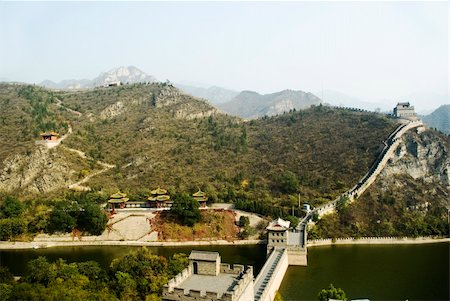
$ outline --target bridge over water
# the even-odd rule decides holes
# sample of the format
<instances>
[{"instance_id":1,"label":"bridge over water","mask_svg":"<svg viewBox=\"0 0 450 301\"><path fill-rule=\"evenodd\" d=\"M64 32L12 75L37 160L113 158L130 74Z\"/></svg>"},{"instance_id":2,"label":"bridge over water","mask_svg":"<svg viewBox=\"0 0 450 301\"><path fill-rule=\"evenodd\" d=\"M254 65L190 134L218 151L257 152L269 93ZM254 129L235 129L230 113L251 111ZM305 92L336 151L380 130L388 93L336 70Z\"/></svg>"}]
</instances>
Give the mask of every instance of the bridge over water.
<instances>
[{"instance_id":1,"label":"bridge over water","mask_svg":"<svg viewBox=\"0 0 450 301\"><path fill-rule=\"evenodd\" d=\"M372 184L388 162L393 156L395 151L401 142L400 138L411 129L423 126L422 121L419 120L415 121L406 121L396 128L385 141L383 149L369 170L358 182L355 186L332 201L316 208L308 213L299 223L297 227L293 230L289 228L289 222L279 219L270 223L268 227L267 249L268 257L263 267L254 282L254 301L273 301L276 292L280 286L285 273L289 265L307 265L307 227L313 216L317 215L320 217L328 213L335 211L338 203L341 199L346 198L350 201L354 201Z\"/></svg>"}]
</instances>

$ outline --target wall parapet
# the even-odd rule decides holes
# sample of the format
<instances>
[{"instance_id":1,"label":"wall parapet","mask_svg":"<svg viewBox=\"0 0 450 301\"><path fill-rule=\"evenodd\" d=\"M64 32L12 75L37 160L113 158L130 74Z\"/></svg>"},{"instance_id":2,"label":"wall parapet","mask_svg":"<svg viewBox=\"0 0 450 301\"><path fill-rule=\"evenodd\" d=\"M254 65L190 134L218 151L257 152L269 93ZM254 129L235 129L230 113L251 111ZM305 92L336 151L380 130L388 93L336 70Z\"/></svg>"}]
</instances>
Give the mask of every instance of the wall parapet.
<instances>
[{"instance_id":1,"label":"wall parapet","mask_svg":"<svg viewBox=\"0 0 450 301\"><path fill-rule=\"evenodd\" d=\"M450 240L449 238L445 238L438 236L431 236L409 237L403 236L399 237L394 236L390 237L360 237L338 238L331 238L323 239L307 240L307 247L324 245L341 244L381 244L412 243L432 242L438 240Z\"/></svg>"},{"instance_id":2,"label":"wall parapet","mask_svg":"<svg viewBox=\"0 0 450 301\"><path fill-rule=\"evenodd\" d=\"M245 270L243 265L235 264L232 269L231 266L227 264L221 264L221 271L223 269L229 272L229 274L236 274L236 280L233 284L231 290L224 293L214 292L206 290L185 289L177 287L192 274L192 269L188 268L184 269L180 274L170 280L167 284L163 286L163 300L186 301L204 300L215 301L215 300L222 301L230 301L237 300L247 287L249 283L253 281L253 266L248 266ZM238 274L242 273L242 275Z\"/></svg>"}]
</instances>

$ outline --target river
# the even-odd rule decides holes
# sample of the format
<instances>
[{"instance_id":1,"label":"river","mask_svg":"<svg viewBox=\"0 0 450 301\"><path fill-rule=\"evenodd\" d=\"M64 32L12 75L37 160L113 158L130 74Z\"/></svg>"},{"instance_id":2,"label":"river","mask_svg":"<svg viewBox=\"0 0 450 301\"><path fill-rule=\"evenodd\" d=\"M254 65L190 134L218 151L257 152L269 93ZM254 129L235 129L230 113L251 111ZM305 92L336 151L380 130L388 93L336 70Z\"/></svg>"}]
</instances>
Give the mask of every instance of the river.
<instances>
[{"instance_id":1,"label":"river","mask_svg":"<svg viewBox=\"0 0 450 301\"><path fill-rule=\"evenodd\" d=\"M350 299L365 298L372 300L449 300L449 265L450 243L437 243L435 244L409 245L361 245L316 247L308 249L308 267L289 267L280 289L280 293L285 301L294 300L317 300L317 293L332 282L335 286L343 288ZM95 260L100 263L103 267L107 267L113 258L123 255L137 247L104 246L100 247L66 247L31 250L0 250L0 265L8 266L14 275L23 275L26 271L26 263L31 259L44 255L52 261L60 257L70 262L77 261ZM196 246L195 249L202 250L219 251L222 257L222 262L250 264L254 266L255 274L259 272L265 260L265 245L260 245L250 246ZM181 252L189 253L192 247L149 247L156 254L166 256Z\"/></svg>"}]
</instances>

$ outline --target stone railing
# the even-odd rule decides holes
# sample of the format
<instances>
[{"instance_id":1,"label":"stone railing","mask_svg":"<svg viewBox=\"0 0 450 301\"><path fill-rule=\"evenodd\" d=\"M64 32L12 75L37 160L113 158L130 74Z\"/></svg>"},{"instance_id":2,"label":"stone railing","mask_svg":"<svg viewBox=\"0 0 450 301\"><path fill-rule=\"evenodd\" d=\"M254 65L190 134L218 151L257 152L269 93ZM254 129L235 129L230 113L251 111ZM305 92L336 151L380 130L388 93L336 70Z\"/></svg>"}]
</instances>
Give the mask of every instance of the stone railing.
<instances>
[{"instance_id":1,"label":"stone railing","mask_svg":"<svg viewBox=\"0 0 450 301\"><path fill-rule=\"evenodd\" d=\"M238 274L245 271L244 265L236 264L233 265L233 268L231 268L231 266L232 265L223 263L224 264L220 264L220 273L234 274Z\"/></svg>"},{"instance_id":2,"label":"stone railing","mask_svg":"<svg viewBox=\"0 0 450 301\"><path fill-rule=\"evenodd\" d=\"M184 269L181 273L177 274L174 278L170 279L167 285L170 289L171 287L173 288L179 285L180 284L190 276L192 275L192 268L190 264L188 267Z\"/></svg>"},{"instance_id":3,"label":"stone railing","mask_svg":"<svg viewBox=\"0 0 450 301\"><path fill-rule=\"evenodd\" d=\"M447 239L439 236L431 236L409 237L404 236L400 237L394 237L362 237L354 238L356 237L342 238L332 238L320 239L308 240L307 243L308 246L320 245L343 244L364 244L391 243L414 242L432 241L438 239Z\"/></svg>"}]
</instances>

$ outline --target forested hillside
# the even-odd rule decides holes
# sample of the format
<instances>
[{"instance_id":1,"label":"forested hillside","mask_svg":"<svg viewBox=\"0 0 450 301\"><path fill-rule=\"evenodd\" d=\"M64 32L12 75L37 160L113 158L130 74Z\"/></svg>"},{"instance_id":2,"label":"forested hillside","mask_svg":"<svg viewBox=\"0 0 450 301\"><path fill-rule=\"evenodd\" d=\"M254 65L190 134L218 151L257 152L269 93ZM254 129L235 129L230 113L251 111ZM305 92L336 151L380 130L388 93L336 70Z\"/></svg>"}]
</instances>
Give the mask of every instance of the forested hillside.
<instances>
[{"instance_id":1,"label":"forested hillside","mask_svg":"<svg viewBox=\"0 0 450 301\"><path fill-rule=\"evenodd\" d=\"M298 193L302 200L315 204L326 202L353 185L367 170L380 151L383 141L396 126L395 122L384 115L316 106L304 111L294 111L282 115L245 122L240 119L221 114L205 102L184 94L169 84L155 83L93 89L79 92L49 91L35 86L2 86L3 120L5 130L1 132L2 140L7 142L2 154L3 165L10 160L13 153L26 156L35 151L34 141L41 130L53 130L64 133L69 123L74 131L60 146L49 151L61 154L67 147L85 152L91 162L98 160L117 166L99 176L92 177L87 184L90 188L108 193L119 189L135 196L146 194L157 186L165 187L174 192L196 190L200 188L208 193L212 201L233 201L250 210L273 214L273 203L281 204L287 211L297 200ZM48 114L41 118L35 118L33 102L43 103ZM91 173L97 166L84 164L81 169L71 172L79 176ZM51 190L53 195L67 191L67 181L64 186L56 185ZM31 192L25 188L14 192L25 196ZM20 134L16 139L8 130L13 128ZM78 111L81 115L68 112L68 108ZM48 117L54 124L45 123ZM2 170L3 178L9 171ZM27 123L15 121L23 118Z\"/></svg>"}]
</instances>

